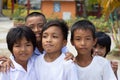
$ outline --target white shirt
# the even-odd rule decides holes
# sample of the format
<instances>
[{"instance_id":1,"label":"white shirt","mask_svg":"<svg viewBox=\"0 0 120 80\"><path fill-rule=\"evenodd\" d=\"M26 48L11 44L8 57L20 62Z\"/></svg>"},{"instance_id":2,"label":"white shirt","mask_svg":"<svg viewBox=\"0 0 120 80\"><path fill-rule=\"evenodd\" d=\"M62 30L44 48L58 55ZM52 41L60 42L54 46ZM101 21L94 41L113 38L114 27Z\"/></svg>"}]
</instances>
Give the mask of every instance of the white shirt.
<instances>
[{"instance_id":1,"label":"white shirt","mask_svg":"<svg viewBox=\"0 0 120 80\"><path fill-rule=\"evenodd\" d=\"M13 68L9 68L11 69L6 73L0 73L0 80L36 80L36 77L34 67L33 68L36 56L32 56L31 60L30 58L27 65L27 71L19 64L14 60L13 56L12 56L10 57L15 67L13 70Z\"/></svg>"},{"instance_id":2,"label":"white shirt","mask_svg":"<svg viewBox=\"0 0 120 80\"><path fill-rule=\"evenodd\" d=\"M84 67L79 66L77 65L78 68L79 80L117 80L112 69L110 64L107 59L103 58L99 56L94 56L93 60L92 61L88 66Z\"/></svg>"},{"instance_id":3,"label":"white shirt","mask_svg":"<svg viewBox=\"0 0 120 80\"><path fill-rule=\"evenodd\" d=\"M63 52L57 59L52 62L46 62L44 59L44 55L46 54L43 54L37 57L36 61L35 62L35 67L36 75L38 80L78 80L77 73L76 65L72 62L72 60L65 61L64 58L65 58L65 54Z\"/></svg>"}]
</instances>

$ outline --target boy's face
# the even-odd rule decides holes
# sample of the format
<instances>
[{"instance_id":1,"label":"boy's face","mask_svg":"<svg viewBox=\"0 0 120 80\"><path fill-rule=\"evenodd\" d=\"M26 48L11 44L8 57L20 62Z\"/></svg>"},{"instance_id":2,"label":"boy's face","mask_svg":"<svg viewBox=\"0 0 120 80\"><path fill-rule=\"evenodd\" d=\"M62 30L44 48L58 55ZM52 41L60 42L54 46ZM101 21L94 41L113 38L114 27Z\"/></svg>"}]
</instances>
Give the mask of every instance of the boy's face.
<instances>
[{"instance_id":1,"label":"boy's face","mask_svg":"<svg viewBox=\"0 0 120 80\"><path fill-rule=\"evenodd\" d=\"M85 55L86 53L86 55L90 54L91 56L91 49L92 51L94 44L95 46L96 40L97 39L93 39L92 32L91 31L87 29L87 30L82 29L78 29L74 31L73 36L74 34L73 41L70 42L74 45L72 46L75 46L76 50L77 50L78 54Z\"/></svg>"},{"instance_id":2,"label":"boy's face","mask_svg":"<svg viewBox=\"0 0 120 80\"><path fill-rule=\"evenodd\" d=\"M94 48L94 54L92 55L98 55L104 57L104 56L106 52L106 47L100 46L102 45L97 44Z\"/></svg>"},{"instance_id":3,"label":"boy's face","mask_svg":"<svg viewBox=\"0 0 120 80\"><path fill-rule=\"evenodd\" d=\"M13 54L15 58L15 61L19 63L28 61L28 59L32 56L33 52L33 47L32 42L27 41L25 37L23 37L23 38L15 43L14 42L13 49Z\"/></svg>"},{"instance_id":4,"label":"boy's face","mask_svg":"<svg viewBox=\"0 0 120 80\"><path fill-rule=\"evenodd\" d=\"M61 29L55 26L52 26L50 27L43 32L42 39L42 45L44 50L48 53L56 53L54 54L60 53L62 47L66 45L66 40L63 39L63 35Z\"/></svg>"},{"instance_id":5,"label":"boy's face","mask_svg":"<svg viewBox=\"0 0 120 80\"><path fill-rule=\"evenodd\" d=\"M26 26L30 27L35 34L37 42L40 42L41 40L41 31L44 24L44 21L42 16L35 16L31 17L27 17L29 18L26 20Z\"/></svg>"}]
</instances>

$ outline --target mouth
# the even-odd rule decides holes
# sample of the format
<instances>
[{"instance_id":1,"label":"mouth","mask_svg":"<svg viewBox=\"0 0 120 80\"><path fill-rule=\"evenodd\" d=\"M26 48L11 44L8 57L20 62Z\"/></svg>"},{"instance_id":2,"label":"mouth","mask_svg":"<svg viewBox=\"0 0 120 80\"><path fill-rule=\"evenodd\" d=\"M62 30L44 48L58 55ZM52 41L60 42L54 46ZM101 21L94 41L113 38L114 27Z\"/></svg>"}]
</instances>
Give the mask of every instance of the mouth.
<instances>
[{"instance_id":1,"label":"mouth","mask_svg":"<svg viewBox=\"0 0 120 80\"><path fill-rule=\"evenodd\" d=\"M41 35L39 34L34 35L37 37L38 37Z\"/></svg>"},{"instance_id":2,"label":"mouth","mask_svg":"<svg viewBox=\"0 0 120 80\"><path fill-rule=\"evenodd\" d=\"M53 45L49 44L47 44L46 43L45 48L52 48Z\"/></svg>"},{"instance_id":3,"label":"mouth","mask_svg":"<svg viewBox=\"0 0 120 80\"><path fill-rule=\"evenodd\" d=\"M25 53L21 53L20 56L26 57L28 55Z\"/></svg>"},{"instance_id":4,"label":"mouth","mask_svg":"<svg viewBox=\"0 0 120 80\"><path fill-rule=\"evenodd\" d=\"M88 48L79 48L82 50L86 50Z\"/></svg>"}]
</instances>

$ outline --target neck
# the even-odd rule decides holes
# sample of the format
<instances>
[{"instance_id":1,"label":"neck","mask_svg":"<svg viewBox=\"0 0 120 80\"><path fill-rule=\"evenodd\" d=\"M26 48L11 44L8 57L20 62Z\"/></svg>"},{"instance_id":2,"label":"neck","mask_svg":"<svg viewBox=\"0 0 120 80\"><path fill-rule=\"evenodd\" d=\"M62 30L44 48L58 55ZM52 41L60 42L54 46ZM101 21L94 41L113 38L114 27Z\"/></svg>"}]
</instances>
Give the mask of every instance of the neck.
<instances>
[{"instance_id":1,"label":"neck","mask_svg":"<svg viewBox=\"0 0 120 80\"><path fill-rule=\"evenodd\" d=\"M58 58L61 54L61 52L57 52L55 53L46 53L44 57L44 59L48 62L52 62Z\"/></svg>"},{"instance_id":2,"label":"neck","mask_svg":"<svg viewBox=\"0 0 120 80\"><path fill-rule=\"evenodd\" d=\"M88 54L86 55L80 55L78 52L78 56L76 58L76 63L80 66L84 67L88 66L91 62L93 58L92 56Z\"/></svg>"},{"instance_id":3,"label":"neck","mask_svg":"<svg viewBox=\"0 0 120 80\"><path fill-rule=\"evenodd\" d=\"M40 52L44 51L43 50L41 42L37 42L37 47Z\"/></svg>"}]
</instances>

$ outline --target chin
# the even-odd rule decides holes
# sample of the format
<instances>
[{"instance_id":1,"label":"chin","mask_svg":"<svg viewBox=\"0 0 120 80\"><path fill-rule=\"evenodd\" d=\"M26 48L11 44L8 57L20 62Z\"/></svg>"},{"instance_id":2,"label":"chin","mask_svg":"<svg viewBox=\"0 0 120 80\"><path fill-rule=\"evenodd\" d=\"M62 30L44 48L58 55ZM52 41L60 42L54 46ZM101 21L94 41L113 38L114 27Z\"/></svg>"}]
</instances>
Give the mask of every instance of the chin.
<instances>
[{"instance_id":1,"label":"chin","mask_svg":"<svg viewBox=\"0 0 120 80\"><path fill-rule=\"evenodd\" d=\"M36 38L37 42L40 42L42 40L40 38Z\"/></svg>"}]
</instances>

